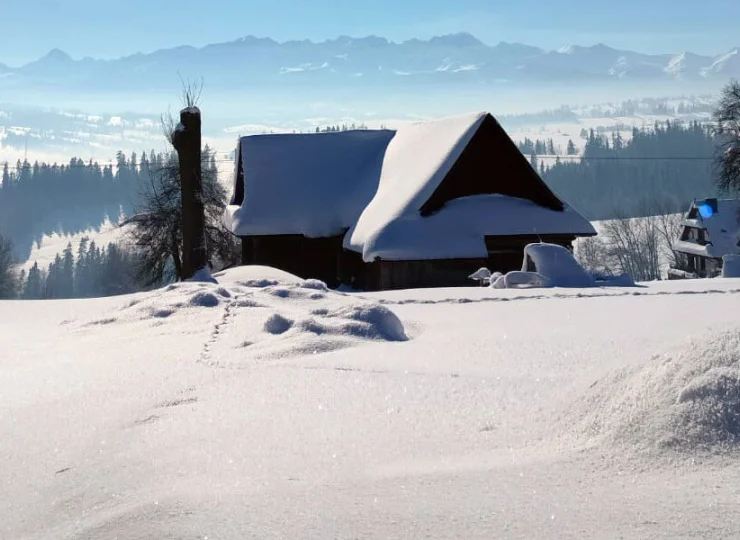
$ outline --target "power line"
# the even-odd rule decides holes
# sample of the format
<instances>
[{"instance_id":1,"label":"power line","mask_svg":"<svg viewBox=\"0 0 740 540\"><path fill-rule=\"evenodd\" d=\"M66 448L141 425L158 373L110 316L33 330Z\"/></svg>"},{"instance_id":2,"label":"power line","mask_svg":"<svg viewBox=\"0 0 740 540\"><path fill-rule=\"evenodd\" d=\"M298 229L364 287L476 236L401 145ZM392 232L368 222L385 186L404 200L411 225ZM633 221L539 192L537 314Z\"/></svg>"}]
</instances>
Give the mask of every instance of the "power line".
<instances>
[{"instance_id":1,"label":"power line","mask_svg":"<svg viewBox=\"0 0 740 540\"><path fill-rule=\"evenodd\" d=\"M593 156L573 156L551 155L535 155L536 158L543 160L548 159L550 160L560 158L560 163L573 163L595 161L620 161L624 162L639 161L673 161L677 162L696 161L712 161L716 158L711 157L689 156L677 156L655 157L646 156L642 157ZM89 162L77 163L73 165L68 163L57 163L37 162L46 168L85 169L91 169ZM34 165L30 162L26 162L20 166L16 165L10 165L7 161L0 164L0 166L8 165L8 169L16 172L25 169L33 169ZM119 164L115 162L95 162L94 160L92 167L115 167ZM208 162L217 164L230 163L235 163L235 159L216 159ZM137 164L137 171L142 168Z\"/></svg>"}]
</instances>

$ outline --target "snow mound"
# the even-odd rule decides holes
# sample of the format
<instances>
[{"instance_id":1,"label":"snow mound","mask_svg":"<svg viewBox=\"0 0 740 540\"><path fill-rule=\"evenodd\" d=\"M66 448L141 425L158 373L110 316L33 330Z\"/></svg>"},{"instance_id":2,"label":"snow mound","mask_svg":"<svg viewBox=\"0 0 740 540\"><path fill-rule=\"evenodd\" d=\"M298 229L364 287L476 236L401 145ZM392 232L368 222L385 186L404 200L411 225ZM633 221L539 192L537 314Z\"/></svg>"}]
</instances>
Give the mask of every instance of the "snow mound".
<instances>
[{"instance_id":1,"label":"snow mound","mask_svg":"<svg viewBox=\"0 0 740 540\"><path fill-rule=\"evenodd\" d=\"M598 274L593 276L596 285L602 287L636 287L636 284L630 275L626 273L624 273L617 275L600 275Z\"/></svg>"},{"instance_id":2,"label":"snow mound","mask_svg":"<svg viewBox=\"0 0 740 540\"><path fill-rule=\"evenodd\" d=\"M351 323L344 327L346 333L361 337L391 341L406 341L407 337L403 325L398 317L385 307L378 304L367 304L363 305L348 305L326 315L329 319L343 319Z\"/></svg>"},{"instance_id":3,"label":"snow mound","mask_svg":"<svg viewBox=\"0 0 740 540\"><path fill-rule=\"evenodd\" d=\"M247 266L240 266L216 273L213 277L217 279L220 284L226 286L242 285L243 286L264 287L281 283L289 283L293 284L302 282L301 278L287 272L271 267L256 265L251 265Z\"/></svg>"},{"instance_id":4,"label":"snow mound","mask_svg":"<svg viewBox=\"0 0 740 540\"><path fill-rule=\"evenodd\" d=\"M490 281L491 277L491 272L488 268L482 267L467 278L472 280L486 283Z\"/></svg>"},{"instance_id":5,"label":"snow mound","mask_svg":"<svg viewBox=\"0 0 740 540\"><path fill-rule=\"evenodd\" d=\"M586 288L594 286L594 281L592 277L580 264L569 250L559 245L544 243L534 243L526 246L524 252L524 260L522 271L535 272L545 277L550 285L555 287Z\"/></svg>"},{"instance_id":6,"label":"snow mound","mask_svg":"<svg viewBox=\"0 0 740 540\"><path fill-rule=\"evenodd\" d=\"M171 284L159 290L135 295L122 303L114 312L82 324L78 331L125 331L123 325L158 327L161 332L172 335L181 334L189 340L203 340L200 354L190 346L183 349L183 355L195 355L198 362L220 367L240 367L256 360L289 358L333 351L368 342L400 342L408 339L402 322L394 313L381 304L365 299L332 291L323 282L316 280L301 280L289 274L277 275L268 271L263 278L252 269L246 271L228 272L218 275L219 283L192 281Z\"/></svg>"},{"instance_id":7,"label":"snow mound","mask_svg":"<svg viewBox=\"0 0 740 540\"><path fill-rule=\"evenodd\" d=\"M209 268L205 267L197 271L191 278L185 281L192 282L217 283L217 280L212 276Z\"/></svg>"},{"instance_id":8,"label":"snow mound","mask_svg":"<svg viewBox=\"0 0 740 540\"><path fill-rule=\"evenodd\" d=\"M581 404L581 410L586 412L585 421L580 429L590 442L607 444L649 453L672 451L687 453L701 451L724 451L738 448L740 444L740 330L712 332L699 339L693 339L670 351L653 357L648 363L636 369L628 370L596 383L591 394Z\"/></svg>"},{"instance_id":9,"label":"snow mound","mask_svg":"<svg viewBox=\"0 0 740 540\"><path fill-rule=\"evenodd\" d=\"M190 299L190 304L194 306L207 307L209 308L218 306L221 303L217 295L211 292L203 291L197 291Z\"/></svg>"},{"instance_id":10,"label":"snow mound","mask_svg":"<svg viewBox=\"0 0 740 540\"><path fill-rule=\"evenodd\" d=\"M279 314L275 313L270 316L265 322L264 326L264 330L269 333L275 335L283 334L292 328L295 322Z\"/></svg>"},{"instance_id":11,"label":"snow mound","mask_svg":"<svg viewBox=\"0 0 740 540\"><path fill-rule=\"evenodd\" d=\"M516 289L539 288L549 288L552 286L551 282L547 277L535 272L514 271L497 277L496 280L491 282L491 288L498 289Z\"/></svg>"},{"instance_id":12,"label":"snow mound","mask_svg":"<svg viewBox=\"0 0 740 540\"><path fill-rule=\"evenodd\" d=\"M302 282L301 287L305 289L310 289L318 291L329 291L328 286L322 281L315 279L309 279Z\"/></svg>"}]
</instances>

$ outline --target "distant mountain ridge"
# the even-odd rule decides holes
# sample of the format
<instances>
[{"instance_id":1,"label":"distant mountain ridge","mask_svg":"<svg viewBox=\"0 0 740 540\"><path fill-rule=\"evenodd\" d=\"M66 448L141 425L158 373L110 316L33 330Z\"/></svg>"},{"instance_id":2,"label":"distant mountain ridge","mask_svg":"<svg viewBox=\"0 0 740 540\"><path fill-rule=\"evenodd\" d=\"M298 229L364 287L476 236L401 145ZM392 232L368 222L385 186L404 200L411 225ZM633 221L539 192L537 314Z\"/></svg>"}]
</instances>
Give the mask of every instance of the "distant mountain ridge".
<instances>
[{"instance_id":1,"label":"distant mountain ridge","mask_svg":"<svg viewBox=\"0 0 740 540\"><path fill-rule=\"evenodd\" d=\"M57 48L38 60L16 68L0 65L0 88L47 87L51 85L64 89L104 90L111 88L140 91L170 85L174 77L204 77L210 88L233 89L286 85L365 86L407 84L463 84L601 81L651 81L727 79L740 76L740 55L737 48L715 56L699 55L688 52L654 55L612 48L603 44L591 46L569 46L551 51L523 44L502 42L491 47L467 32L433 37L428 40L412 39L401 43L374 36L356 38L345 36L320 42L306 40L279 42L271 39L248 36L233 41L197 47L184 46L136 54L112 60L86 59L76 60Z\"/></svg>"}]
</instances>

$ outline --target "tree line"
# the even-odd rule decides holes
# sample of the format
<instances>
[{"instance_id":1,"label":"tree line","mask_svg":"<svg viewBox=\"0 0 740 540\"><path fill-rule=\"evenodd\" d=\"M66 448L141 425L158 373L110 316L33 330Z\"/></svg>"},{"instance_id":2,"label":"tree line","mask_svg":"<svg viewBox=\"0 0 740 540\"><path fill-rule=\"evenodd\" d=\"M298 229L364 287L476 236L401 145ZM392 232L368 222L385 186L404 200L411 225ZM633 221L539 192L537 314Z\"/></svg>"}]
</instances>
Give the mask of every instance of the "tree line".
<instances>
[{"instance_id":1,"label":"tree line","mask_svg":"<svg viewBox=\"0 0 740 540\"><path fill-rule=\"evenodd\" d=\"M558 161L548 169L541 162L539 169L544 179L552 189L590 220L645 216L653 214L657 206L661 212L684 212L694 198L709 197L717 194L714 176L713 158L717 142L716 136L710 128L695 121L690 123L667 122L663 125L656 123L651 130L634 128L630 139L625 141L619 132L613 132L611 137L605 137L590 131L581 160L574 161ZM536 156L532 156L533 166L537 166Z\"/></svg>"},{"instance_id":2,"label":"tree line","mask_svg":"<svg viewBox=\"0 0 740 540\"><path fill-rule=\"evenodd\" d=\"M544 140L537 139L533 141L525 136L524 141L520 142L517 146L522 153L528 156L535 155L539 156L546 155L558 155L563 153L561 147L555 145L553 139L551 138ZM573 141L569 138L565 151L566 155L571 156L577 155L577 150Z\"/></svg>"},{"instance_id":3,"label":"tree line","mask_svg":"<svg viewBox=\"0 0 740 540\"><path fill-rule=\"evenodd\" d=\"M35 263L28 272L16 273L10 239L0 234L0 298L44 299L97 297L131 293L157 286L170 281L182 279L180 268L182 249L179 167L175 153L152 154L138 162L119 153L117 171L113 178L130 185L131 202L124 205L119 200L119 207L128 213L116 222L124 227L124 243L100 247L86 238L81 241L74 253L71 243L46 269ZM233 265L239 260L240 253L235 239L220 221L227 201L227 194L218 181L215 153L206 146L202 152L203 193L206 216L206 238L208 261L211 268L218 269Z\"/></svg>"},{"instance_id":4,"label":"tree line","mask_svg":"<svg viewBox=\"0 0 740 540\"><path fill-rule=\"evenodd\" d=\"M122 214L129 213L140 201L140 192L151 171L160 166L165 158L163 154L152 152L148 155L144 152L139 159L135 153L128 157L118 151L115 163L106 164L74 158L65 164L19 161L13 167L6 163L2 166L2 182L0 186L0 231L14 240L16 257L21 260L27 259L34 241L39 242L43 236L56 232L71 235L98 228L108 219L115 223Z\"/></svg>"},{"instance_id":5,"label":"tree line","mask_svg":"<svg viewBox=\"0 0 740 540\"><path fill-rule=\"evenodd\" d=\"M57 254L55 260L45 269L34 263L28 272L21 271L17 281L15 293L17 297L29 300L102 297L133 293L144 289L137 280L138 256L112 242L101 248L84 236L79 242L75 255L71 242L61 254Z\"/></svg>"}]
</instances>

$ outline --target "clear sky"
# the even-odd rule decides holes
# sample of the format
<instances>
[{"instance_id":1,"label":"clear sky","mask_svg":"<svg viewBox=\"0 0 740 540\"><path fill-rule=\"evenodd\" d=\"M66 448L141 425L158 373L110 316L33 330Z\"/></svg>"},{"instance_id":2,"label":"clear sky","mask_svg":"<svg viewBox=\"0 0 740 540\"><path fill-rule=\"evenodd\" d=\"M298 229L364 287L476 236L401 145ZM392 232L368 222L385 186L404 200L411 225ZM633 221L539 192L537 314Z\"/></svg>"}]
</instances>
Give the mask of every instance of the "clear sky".
<instances>
[{"instance_id":1,"label":"clear sky","mask_svg":"<svg viewBox=\"0 0 740 540\"><path fill-rule=\"evenodd\" d=\"M277 40L304 39L322 40L340 35L362 36L372 34L397 40L466 31L491 44L501 41L516 41L548 48L556 48L566 44L588 45L600 42L616 47L649 52L677 52L685 50L716 55L740 44L740 0L536 0L211 0L195 2L186 0L0 0L3 23L0 35L0 62L16 65L38 58L53 48L60 48L76 58L87 56L107 58L186 44L197 46L236 39L245 35L267 36Z\"/></svg>"}]
</instances>

